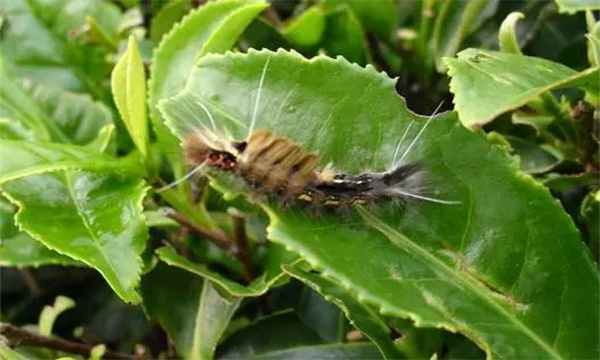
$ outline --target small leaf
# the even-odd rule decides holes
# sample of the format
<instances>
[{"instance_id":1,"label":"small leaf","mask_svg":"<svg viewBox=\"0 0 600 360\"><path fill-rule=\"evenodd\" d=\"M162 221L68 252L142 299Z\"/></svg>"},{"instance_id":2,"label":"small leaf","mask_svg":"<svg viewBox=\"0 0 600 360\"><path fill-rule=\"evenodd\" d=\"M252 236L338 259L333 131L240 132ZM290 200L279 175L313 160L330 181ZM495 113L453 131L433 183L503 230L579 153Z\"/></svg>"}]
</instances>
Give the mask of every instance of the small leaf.
<instances>
[{"instance_id":1,"label":"small leaf","mask_svg":"<svg viewBox=\"0 0 600 360\"><path fill-rule=\"evenodd\" d=\"M600 9L600 3L595 0L555 0L559 7L559 11L565 13L572 14L578 11L589 10L596 10Z\"/></svg>"},{"instance_id":2,"label":"small leaf","mask_svg":"<svg viewBox=\"0 0 600 360\"><path fill-rule=\"evenodd\" d=\"M145 158L148 154L148 129L146 111L146 87L144 67L140 54L137 47L135 37L131 34L126 51L116 65L111 76L111 83L114 100L122 119L125 124L127 129L137 148Z\"/></svg>"},{"instance_id":3,"label":"small leaf","mask_svg":"<svg viewBox=\"0 0 600 360\"><path fill-rule=\"evenodd\" d=\"M38 327L39 329L39 334L43 336L52 336L52 329L57 318L60 314L69 309L75 307L75 302L71 299L65 296L57 296L55 299L54 304L51 306L46 305L42 310L40 314Z\"/></svg>"},{"instance_id":4,"label":"small leaf","mask_svg":"<svg viewBox=\"0 0 600 360\"><path fill-rule=\"evenodd\" d=\"M524 140L518 137L505 135L504 136L520 159L520 166L522 171L532 174L538 174L548 172L558 165L564 158L559 151L546 144L537 144L533 142Z\"/></svg>"},{"instance_id":5,"label":"small leaf","mask_svg":"<svg viewBox=\"0 0 600 360\"><path fill-rule=\"evenodd\" d=\"M193 263L177 254L171 247L163 247L155 251L160 259L169 265L178 267L200 276L211 281L228 292L231 296L248 297L254 297L262 295L268 291L270 287L277 283L280 278L285 275L281 269L271 269L260 276L247 286L242 285L226 277L208 269L207 265Z\"/></svg>"},{"instance_id":6,"label":"small leaf","mask_svg":"<svg viewBox=\"0 0 600 360\"><path fill-rule=\"evenodd\" d=\"M32 358L29 356L27 356L10 347L3 341L1 342L0 343L0 360L29 360Z\"/></svg>"},{"instance_id":7,"label":"small leaf","mask_svg":"<svg viewBox=\"0 0 600 360\"><path fill-rule=\"evenodd\" d=\"M325 27L325 15L320 7L316 6L312 6L295 18L290 21L283 32L284 37L288 40L289 43L301 48L310 48L316 46L321 40Z\"/></svg>"},{"instance_id":8,"label":"small leaf","mask_svg":"<svg viewBox=\"0 0 600 360\"><path fill-rule=\"evenodd\" d=\"M178 151L178 142L164 126L162 117L156 108L158 101L165 97L173 95L183 89L188 73L198 58L209 52L217 53L227 50L233 46L248 24L263 10L269 5L264 1L248 2L240 1L227 1L209 2L188 15L164 37L154 53L151 71L151 79L149 83L149 102L151 118L159 141L162 145L164 151Z\"/></svg>"},{"instance_id":9,"label":"small leaf","mask_svg":"<svg viewBox=\"0 0 600 360\"><path fill-rule=\"evenodd\" d=\"M240 303L241 298L230 298L222 296L215 288L210 281L205 281L201 278L179 269L163 265L159 265L143 279L141 288L144 300L144 307L149 316L161 323L175 343L179 354L185 359L207 359L212 358L217 344L232 316ZM177 299L177 303L174 308L173 299Z\"/></svg>"},{"instance_id":10,"label":"small leaf","mask_svg":"<svg viewBox=\"0 0 600 360\"><path fill-rule=\"evenodd\" d=\"M333 281L320 276L303 271L299 266L284 266L285 272L304 283L319 293L342 310L351 323L372 341L386 359L394 359L401 358L401 354L395 347L390 338L389 330L386 324L380 319L378 315L365 305L360 303Z\"/></svg>"},{"instance_id":11,"label":"small leaf","mask_svg":"<svg viewBox=\"0 0 600 360\"><path fill-rule=\"evenodd\" d=\"M525 17L523 13L517 12L511 12L505 19L502 23L499 30L499 43L501 51L505 53L522 54L516 35L516 30L515 32L516 25L519 19L523 19Z\"/></svg>"},{"instance_id":12,"label":"small leaf","mask_svg":"<svg viewBox=\"0 0 600 360\"><path fill-rule=\"evenodd\" d=\"M98 270L120 297L129 302L139 302L139 297L135 290L138 283L142 265L140 255L145 246L147 231L141 214L142 208L141 202L147 190L142 180L135 176L123 176L128 168L117 161L80 147L60 145L39 145L30 143L2 140L0 155L0 182L3 193L11 202L20 208L15 218L20 228L51 249L91 266ZM78 170L87 166L95 167L105 172L94 172ZM122 173L106 172L111 168Z\"/></svg>"},{"instance_id":13,"label":"small leaf","mask_svg":"<svg viewBox=\"0 0 600 360\"><path fill-rule=\"evenodd\" d=\"M103 127L97 135L97 137L85 146L91 149L94 149L100 152L105 152L108 147L114 131L116 127L112 124L108 124Z\"/></svg>"},{"instance_id":14,"label":"small leaf","mask_svg":"<svg viewBox=\"0 0 600 360\"><path fill-rule=\"evenodd\" d=\"M592 88L599 72L599 68L591 68L581 72L577 72L560 64L537 58L519 55L472 49L467 49L458 54L458 58L445 58L451 78L450 89L455 96L454 101L461 122L466 126L472 128L480 127L505 112L517 109L548 91L561 88L573 87Z\"/></svg>"}]
</instances>

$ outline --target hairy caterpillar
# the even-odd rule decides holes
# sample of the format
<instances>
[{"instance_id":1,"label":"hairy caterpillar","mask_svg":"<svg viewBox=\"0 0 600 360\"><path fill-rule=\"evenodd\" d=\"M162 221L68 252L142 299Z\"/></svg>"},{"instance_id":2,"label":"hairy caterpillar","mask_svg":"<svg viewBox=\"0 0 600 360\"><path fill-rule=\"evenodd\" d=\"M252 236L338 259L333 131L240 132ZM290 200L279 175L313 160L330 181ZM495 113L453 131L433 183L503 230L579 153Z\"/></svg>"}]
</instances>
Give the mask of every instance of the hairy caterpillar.
<instances>
[{"instance_id":1,"label":"hairy caterpillar","mask_svg":"<svg viewBox=\"0 0 600 360\"><path fill-rule=\"evenodd\" d=\"M430 117L404 152L398 161L396 161L400 147L412 124L410 123L398 144L389 170L382 172L363 172L358 174L338 173L327 167L322 171L318 171L319 159L316 154L304 152L300 145L287 138L278 136L267 130L253 130L257 117L257 111L269 61L268 58L261 75L252 118L250 122L248 137L242 141L229 140L217 134L215 123L209 111L203 104L198 102L208 117L212 126L212 130L205 127L193 131L183 140L183 151L188 163L195 168L179 182L206 167L235 174L260 193L275 195L284 201L295 200L309 205L341 207L356 204L370 204L383 199L399 199L414 198L441 203L453 202L428 197L419 193L425 168L421 162L403 164L403 160L424 131L435 114Z\"/></svg>"}]
</instances>

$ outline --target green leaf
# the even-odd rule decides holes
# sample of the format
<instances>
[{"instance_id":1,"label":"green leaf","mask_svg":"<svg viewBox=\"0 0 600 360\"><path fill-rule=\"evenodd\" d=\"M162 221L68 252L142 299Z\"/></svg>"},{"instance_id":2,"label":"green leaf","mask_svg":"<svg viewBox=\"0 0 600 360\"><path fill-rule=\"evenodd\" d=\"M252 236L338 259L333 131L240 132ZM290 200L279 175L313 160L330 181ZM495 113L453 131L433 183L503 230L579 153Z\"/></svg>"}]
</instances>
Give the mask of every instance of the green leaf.
<instances>
[{"instance_id":1,"label":"green leaf","mask_svg":"<svg viewBox=\"0 0 600 360\"><path fill-rule=\"evenodd\" d=\"M185 359L207 359L212 358L217 344L232 316L240 303L241 298L228 298L221 295L215 288L210 281L206 281L185 271L172 267L159 264L151 273L144 277L141 289L144 301L144 307L148 315L159 322L166 330L174 341L179 354ZM174 307L173 299L177 299L177 303Z\"/></svg>"},{"instance_id":2,"label":"green leaf","mask_svg":"<svg viewBox=\"0 0 600 360\"><path fill-rule=\"evenodd\" d=\"M593 88L600 68L591 68L581 72L577 72L560 64L534 57L472 49L467 49L458 54L458 58L446 58L445 61L448 66L448 73L451 77L450 89L454 96L455 107L461 121L466 127L477 128L487 123L503 113L517 109L548 91L563 88L572 87Z\"/></svg>"},{"instance_id":3,"label":"green leaf","mask_svg":"<svg viewBox=\"0 0 600 360\"><path fill-rule=\"evenodd\" d=\"M556 0L557 5L558 4L560 12L572 14L578 11L589 10L596 10L600 9L600 5L597 1L593 0Z\"/></svg>"},{"instance_id":4,"label":"green leaf","mask_svg":"<svg viewBox=\"0 0 600 360\"><path fill-rule=\"evenodd\" d=\"M46 115L41 119L50 119L51 123L56 123L58 129L62 135L52 137L52 140L73 143L79 145L87 144L95 139L103 127L109 125L113 125L113 120L111 110L101 102L95 101L87 94L79 94L47 86L29 84L26 88L37 105Z\"/></svg>"},{"instance_id":5,"label":"green leaf","mask_svg":"<svg viewBox=\"0 0 600 360\"><path fill-rule=\"evenodd\" d=\"M600 249L600 191L595 191L587 195L581 206L581 214L584 220L588 234L589 242L590 251L597 256ZM598 261L598 257L596 257L596 261Z\"/></svg>"},{"instance_id":6,"label":"green leaf","mask_svg":"<svg viewBox=\"0 0 600 360\"><path fill-rule=\"evenodd\" d=\"M104 172L115 171L131 175L143 175L135 158L122 160L111 158L86 147L49 143L32 143L24 141L4 140L0 143L0 184L13 180L33 175L62 170L72 170L81 169Z\"/></svg>"},{"instance_id":7,"label":"green leaf","mask_svg":"<svg viewBox=\"0 0 600 360\"><path fill-rule=\"evenodd\" d=\"M565 158L557 150L546 144L539 144L519 138L520 137L506 135L505 137L515 152L519 155L520 161L520 167L522 171L532 174L538 174L550 171L561 162Z\"/></svg>"},{"instance_id":8,"label":"green leaf","mask_svg":"<svg viewBox=\"0 0 600 360\"><path fill-rule=\"evenodd\" d=\"M6 24L0 44L0 53L15 64L16 75L29 78L37 83L99 95L101 89L98 85L111 69L105 60L107 52L103 46L82 43L77 34L83 28L87 16L93 17L104 29L114 30L121 17L118 7L108 2L90 1L68 1L62 0L50 1L33 0L29 1L0 1L0 11L5 17Z\"/></svg>"},{"instance_id":9,"label":"green leaf","mask_svg":"<svg viewBox=\"0 0 600 360\"><path fill-rule=\"evenodd\" d=\"M323 36L323 41L321 45L330 56L335 56L340 55L344 57L349 61L361 64L365 64L367 60L367 53L366 40L363 28L352 10L349 6L341 6L334 11L327 14L325 32Z\"/></svg>"},{"instance_id":10,"label":"green leaf","mask_svg":"<svg viewBox=\"0 0 600 360\"><path fill-rule=\"evenodd\" d=\"M189 11L191 7L190 0L174 0L165 4L151 20L150 33L150 39L156 44L158 44L163 36Z\"/></svg>"},{"instance_id":11,"label":"green leaf","mask_svg":"<svg viewBox=\"0 0 600 360\"><path fill-rule=\"evenodd\" d=\"M321 40L325 27L325 15L320 7L316 6L312 6L290 21L287 26L283 31L283 35L289 43L300 48L310 48L316 46Z\"/></svg>"},{"instance_id":12,"label":"green leaf","mask_svg":"<svg viewBox=\"0 0 600 360\"><path fill-rule=\"evenodd\" d=\"M262 318L255 323L239 331L231 336L220 346L217 354L217 358L224 359L241 359L256 358L273 352L323 343L318 335L299 320L296 314L290 311L286 311L268 316Z\"/></svg>"},{"instance_id":13,"label":"green leaf","mask_svg":"<svg viewBox=\"0 0 600 360\"><path fill-rule=\"evenodd\" d=\"M69 309L74 307L75 303L72 299L65 296L56 296L53 306L46 305L42 310L40 314L38 326L39 330L39 334L43 336L52 336L52 329L57 318L60 314Z\"/></svg>"},{"instance_id":14,"label":"green leaf","mask_svg":"<svg viewBox=\"0 0 600 360\"><path fill-rule=\"evenodd\" d=\"M61 89L33 84L29 82L23 85L19 84L10 78L6 68L2 66L0 70L0 81L3 85L0 89L0 115L12 119L13 123L9 125L14 132L19 128L24 129L29 136L41 140L51 140L59 142L70 142L78 144L84 144L94 139L102 126L112 123L112 114L106 106L99 102L95 102L87 95L72 93ZM14 123L20 123L20 126Z\"/></svg>"},{"instance_id":15,"label":"green leaf","mask_svg":"<svg viewBox=\"0 0 600 360\"><path fill-rule=\"evenodd\" d=\"M593 358L598 356L598 272L569 217L543 186L518 171L516 164L503 147L491 146L481 134L474 134L458 124L455 114L447 113L434 119L406 157L407 162L424 161L428 166L428 179L434 196L439 199L461 201L457 206L413 200L402 209L384 200L372 210L376 217L368 220L386 231L386 236L364 224L362 218L351 212L347 218L328 210L315 217L302 209L280 212L265 204L271 220L268 230L270 239L299 254L314 267L387 315L413 319L417 327L434 327L462 333L478 344L490 356L502 358ZM203 104L211 111L218 126L239 141L246 138L262 69L270 56L257 113L256 129L269 129L302 144L305 151L319 153L321 169L331 162L340 171L355 173L366 170L383 171L389 168L399 141L409 125L414 124L401 148L405 149L421 130L425 119L409 112L403 99L397 96L394 81L370 67L363 69L344 60L318 56L309 61L294 53L251 52L247 54L209 55L200 60L185 89L178 95L161 102L161 109L176 133L185 137L187 123L210 128L210 122L199 104Z\"/></svg>"},{"instance_id":16,"label":"green leaf","mask_svg":"<svg viewBox=\"0 0 600 360\"><path fill-rule=\"evenodd\" d=\"M266 352L258 356L252 357L252 359L342 359L349 360L380 359L381 357L377 349L373 344L361 342L362 343L351 343L333 344L310 346L304 346L277 351Z\"/></svg>"},{"instance_id":17,"label":"green leaf","mask_svg":"<svg viewBox=\"0 0 600 360\"><path fill-rule=\"evenodd\" d=\"M268 4L264 1L248 2L240 1L221 1L208 3L188 15L164 37L154 54L151 71L151 79L149 85L149 102L151 119L159 140L165 151L178 151L178 141L174 139L165 126L162 118L156 107L157 102L162 98L176 94L182 89L189 72L198 58L210 52L217 53L230 49L247 26Z\"/></svg>"},{"instance_id":18,"label":"green leaf","mask_svg":"<svg viewBox=\"0 0 600 360\"><path fill-rule=\"evenodd\" d=\"M323 296L342 310L351 323L373 342L386 359L396 359L401 357L400 353L395 347L390 337L389 330L386 324L372 310L355 299L339 285L332 281L321 276L309 273L296 266L284 266L285 272L309 286Z\"/></svg>"},{"instance_id":19,"label":"green leaf","mask_svg":"<svg viewBox=\"0 0 600 360\"><path fill-rule=\"evenodd\" d=\"M145 246L147 232L142 215L142 201L147 189L138 177L108 172L96 172L81 170L88 162L103 163L90 165L96 167L110 165L124 173L126 168L113 159L112 163L96 152L86 152L86 148L52 145L42 146L24 142L3 140L1 144L0 159L1 188L4 196L20 208L15 219L21 229L49 248L93 267L101 273L116 293L127 302L139 302L139 296L136 291L142 266L140 255Z\"/></svg>"},{"instance_id":20,"label":"green leaf","mask_svg":"<svg viewBox=\"0 0 600 360\"><path fill-rule=\"evenodd\" d=\"M241 40L250 47L257 49L267 48L274 51L280 48L287 49L291 48L289 44L280 32L269 22L259 17L251 22L245 30Z\"/></svg>"},{"instance_id":21,"label":"green leaf","mask_svg":"<svg viewBox=\"0 0 600 360\"><path fill-rule=\"evenodd\" d=\"M206 265L194 263L180 256L171 248L167 247L163 247L155 251L160 259L169 265L181 268L211 281L226 291L232 296L245 297L254 297L262 295L268 291L270 287L274 285L284 274L280 268L273 268L269 269L247 286L242 285L216 272L210 270Z\"/></svg>"},{"instance_id":22,"label":"green leaf","mask_svg":"<svg viewBox=\"0 0 600 360\"><path fill-rule=\"evenodd\" d=\"M395 27L397 25L398 11L396 3L392 0L365 1L361 0L343 0L341 1L328 1L326 4L330 3L335 5L340 2L348 5L359 20L363 28L378 35L385 40L389 38Z\"/></svg>"},{"instance_id":23,"label":"green leaf","mask_svg":"<svg viewBox=\"0 0 600 360\"><path fill-rule=\"evenodd\" d=\"M15 208L9 203L0 198L0 266L29 267L37 267L50 264L69 265L80 265L82 264L68 257L51 250L24 232L20 232L14 223Z\"/></svg>"},{"instance_id":24,"label":"green leaf","mask_svg":"<svg viewBox=\"0 0 600 360\"><path fill-rule=\"evenodd\" d=\"M11 348L4 342L0 342L0 360L28 360L31 358L30 357L20 353L18 351Z\"/></svg>"},{"instance_id":25,"label":"green leaf","mask_svg":"<svg viewBox=\"0 0 600 360\"><path fill-rule=\"evenodd\" d=\"M588 59L591 66L600 66L600 22L595 22L594 15L590 12L586 12L586 18L588 21L588 33L586 36L588 43Z\"/></svg>"},{"instance_id":26,"label":"green leaf","mask_svg":"<svg viewBox=\"0 0 600 360\"><path fill-rule=\"evenodd\" d=\"M24 140L33 141L37 140L35 134L28 128L18 121L4 117L0 117L0 138L16 140Z\"/></svg>"},{"instance_id":27,"label":"green leaf","mask_svg":"<svg viewBox=\"0 0 600 360\"><path fill-rule=\"evenodd\" d=\"M134 143L144 158L148 156L148 129L146 111L146 87L144 67L140 54L137 47L134 35L130 35L128 45L126 51L116 65L111 76L111 84L114 100L123 121Z\"/></svg>"},{"instance_id":28,"label":"green leaf","mask_svg":"<svg viewBox=\"0 0 600 360\"><path fill-rule=\"evenodd\" d=\"M502 23L499 30L499 43L501 51L505 53L522 54L521 49L518 42L516 34L516 24L519 20L524 18L526 16L522 13L518 12L511 12L505 19Z\"/></svg>"},{"instance_id":29,"label":"green leaf","mask_svg":"<svg viewBox=\"0 0 600 360\"><path fill-rule=\"evenodd\" d=\"M446 70L446 65L442 60L443 57L452 57L460 50L465 39L483 23L496 12L499 0L466 0L464 1L448 1L444 2L437 18L436 16L433 33L433 50L438 71L442 72Z\"/></svg>"}]
</instances>

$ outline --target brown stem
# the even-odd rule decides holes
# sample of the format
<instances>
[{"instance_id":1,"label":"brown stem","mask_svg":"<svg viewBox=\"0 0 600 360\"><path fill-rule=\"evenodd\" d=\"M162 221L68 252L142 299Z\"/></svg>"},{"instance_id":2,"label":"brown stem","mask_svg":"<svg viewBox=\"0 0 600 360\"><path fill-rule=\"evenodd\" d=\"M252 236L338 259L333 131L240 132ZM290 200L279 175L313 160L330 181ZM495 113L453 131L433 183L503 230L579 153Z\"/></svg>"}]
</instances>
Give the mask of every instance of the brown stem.
<instances>
[{"instance_id":1,"label":"brown stem","mask_svg":"<svg viewBox=\"0 0 600 360\"><path fill-rule=\"evenodd\" d=\"M19 271L25 282L28 288L31 295L37 295L41 293L41 290L38 282L30 269L22 269Z\"/></svg>"},{"instance_id":2,"label":"brown stem","mask_svg":"<svg viewBox=\"0 0 600 360\"><path fill-rule=\"evenodd\" d=\"M89 357L94 346L70 341L58 338L44 336L31 332L20 327L5 323L0 323L0 334L6 338L8 346L12 347L23 346L35 346ZM134 359L131 355L109 350L107 349L103 356L108 359Z\"/></svg>"},{"instance_id":3,"label":"brown stem","mask_svg":"<svg viewBox=\"0 0 600 360\"><path fill-rule=\"evenodd\" d=\"M208 230L197 224L193 222L189 219L183 215L174 211L168 211L166 215L180 224L188 228L204 238L212 242L219 247L224 250L230 252L232 242L222 230Z\"/></svg>"},{"instance_id":4,"label":"brown stem","mask_svg":"<svg viewBox=\"0 0 600 360\"><path fill-rule=\"evenodd\" d=\"M249 247L245 221L245 219L241 213L234 209L230 209L228 212L232 218L233 226L233 240L236 246L236 252L235 254L241 265L244 277L249 284L255 277L252 265L251 255Z\"/></svg>"},{"instance_id":5,"label":"brown stem","mask_svg":"<svg viewBox=\"0 0 600 360\"><path fill-rule=\"evenodd\" d=\"M279 30L283 27L283 23L277 12L273 7L269 6L269 7L265 9L262 13L267 21L271 23L275 28Z\"/></svg>"},{"instance_id":6,"label":"brown stem","mask_svg":"<svg viewBox=\"0 0 600 360\"><path fill-rule=\"evenodd\" d=\"M367 32L366 35L367 44L371 53L374 65L381 71L385 71L389 76L393 75L390 67L383 55L377 38L372 32Z\"/></svg>"}]
</instances>

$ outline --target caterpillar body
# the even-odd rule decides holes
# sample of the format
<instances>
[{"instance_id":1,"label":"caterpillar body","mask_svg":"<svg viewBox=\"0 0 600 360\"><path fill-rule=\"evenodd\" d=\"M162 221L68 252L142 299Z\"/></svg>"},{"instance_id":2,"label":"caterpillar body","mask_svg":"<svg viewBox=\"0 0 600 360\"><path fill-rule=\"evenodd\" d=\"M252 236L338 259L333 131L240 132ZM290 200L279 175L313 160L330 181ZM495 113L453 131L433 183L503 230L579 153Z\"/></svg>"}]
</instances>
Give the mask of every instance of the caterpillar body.
<instances>
[{"instance_id":1,"label":"caterpillar body","mask_svg":"<svg viewBox=\"0 0 600 360\"><path fill-rule=\"evenodd\" d=\"M287 138L276 136L267 130L259 130L252 133L246 141L223 141L207 130L193 133L184 141L184 152L187 160L194 167L206 165L219 170L233 173L244 179L247 184L263 193L275 194L285 201L294 200L311 205L341 207L357 204L370 204L380 199L399 199L409 197L410 191L418 186L423 169L421 163L409 163L384 172L367 172L356 174L337 173L327 168L322 172L317 171L318 159L317 154L304 152L300 145Z\"/></svg>"}]
</instances>

